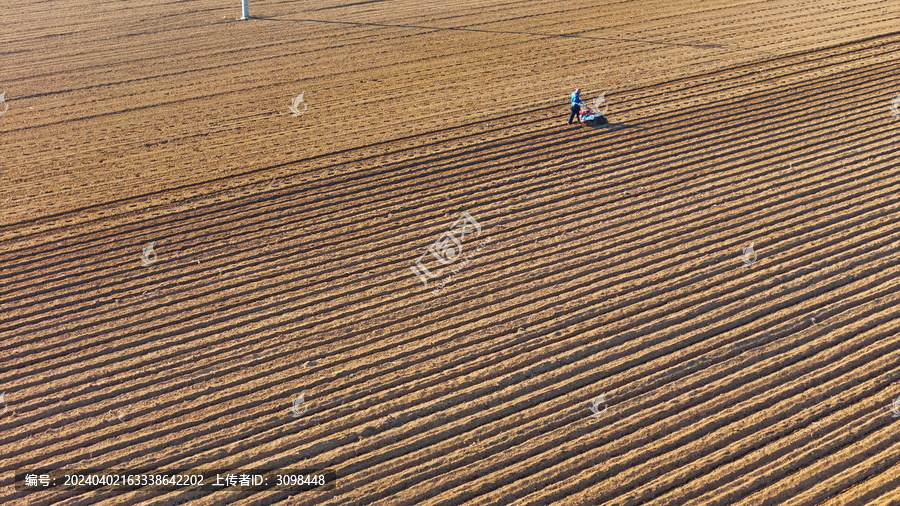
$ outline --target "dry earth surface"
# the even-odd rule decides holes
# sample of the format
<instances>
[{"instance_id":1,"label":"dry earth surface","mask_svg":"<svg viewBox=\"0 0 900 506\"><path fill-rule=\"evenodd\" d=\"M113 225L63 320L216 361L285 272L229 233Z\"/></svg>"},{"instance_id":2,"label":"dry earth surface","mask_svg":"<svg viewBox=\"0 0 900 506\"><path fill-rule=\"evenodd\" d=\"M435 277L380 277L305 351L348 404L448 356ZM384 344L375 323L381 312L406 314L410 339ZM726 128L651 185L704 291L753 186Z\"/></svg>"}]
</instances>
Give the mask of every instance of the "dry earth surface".
<instances>
[{"instance_id":1,"label":"dry earth surface","mask_svg":"<svg viewBox=\"0 0 900 506\"><path fill-rule=\"evenodd\" d=\"M1 110L0 245L0 504L350 504L795 505L896 504L900 499L900 116L891 100L900 95L900 4L895 0L775 1L591 1L252 0L250 20L238 21L239 1L29 0L0 6ZM36 469L334 469L338 479L324 491L23 490L14 485L14 471ZM588 99L604 93L610 124L596 128L566 125L568 94L579 85ZM428 251L465 212L478 224L444 255L445 269ZM410 269L419 258L435 277L419 279Z\"/></svg>"}]
</instances>

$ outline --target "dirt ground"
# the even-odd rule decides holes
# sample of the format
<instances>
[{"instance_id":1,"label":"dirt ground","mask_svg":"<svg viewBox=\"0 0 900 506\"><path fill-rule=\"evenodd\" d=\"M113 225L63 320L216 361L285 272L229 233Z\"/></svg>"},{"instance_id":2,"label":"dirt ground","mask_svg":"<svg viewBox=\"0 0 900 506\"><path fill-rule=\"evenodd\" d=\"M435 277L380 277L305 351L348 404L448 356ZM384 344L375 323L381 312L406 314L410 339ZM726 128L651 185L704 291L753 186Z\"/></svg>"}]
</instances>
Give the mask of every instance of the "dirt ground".
<instances>
[{"instance_id":1,"label":"dirt ground","mask_svg":"<svg viewBox=\"0 0 900 506\"><path fill-rule=\"evenodd\" d=\"M25 1L2 12L0 102L0 309L0 504L625 505L894 504L900 496L900 114L900 5L895 1L767 2L411 1L250 1L251 20L240 20L240 1ZM334 483L318 490L27 490L13 482L23 470L304 469L334 469ZM602 94L608 125L567 125L569 95L577 86L588 103Z\"/></svg>"}]
</instances>

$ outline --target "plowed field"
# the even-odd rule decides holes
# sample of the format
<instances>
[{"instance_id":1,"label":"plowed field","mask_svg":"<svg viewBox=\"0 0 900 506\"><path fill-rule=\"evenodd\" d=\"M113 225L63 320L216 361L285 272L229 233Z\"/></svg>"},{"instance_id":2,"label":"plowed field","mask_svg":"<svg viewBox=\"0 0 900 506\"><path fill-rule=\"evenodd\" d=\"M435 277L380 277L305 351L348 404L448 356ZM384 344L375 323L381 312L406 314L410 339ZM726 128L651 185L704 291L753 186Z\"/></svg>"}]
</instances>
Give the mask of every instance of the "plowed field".
<instances>
[{"instance_id":1,"label":"plowed field","mask_svg":"<svg viewBox=\"0 0 900 506\"><path fill-rule=\"evenodd\" d=\"M444 505L479 504L828 505L900 503L900 34L900 5L896 1L762 2L416 1L251 1L251 19L239 21L240 1L29 1L3 6L0 202L0 504L211 504ZM318 490L31 490L14 484L14 472L44 469L304 469L334 469L336 481ZM604 94L609 124L597 127L566 125L569 95L578 86L587 100Z\"/></svg>"}]
</instances>

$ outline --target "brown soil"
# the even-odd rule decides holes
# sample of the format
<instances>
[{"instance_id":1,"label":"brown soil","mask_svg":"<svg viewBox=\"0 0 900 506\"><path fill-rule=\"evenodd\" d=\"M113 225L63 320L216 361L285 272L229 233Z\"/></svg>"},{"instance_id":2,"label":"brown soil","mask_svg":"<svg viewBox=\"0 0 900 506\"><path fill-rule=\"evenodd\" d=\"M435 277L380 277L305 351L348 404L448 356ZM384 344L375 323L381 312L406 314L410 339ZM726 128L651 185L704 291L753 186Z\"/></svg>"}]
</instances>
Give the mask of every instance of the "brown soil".
<instances>
[{"instance_id":1,"label":"brown soil","mask_svg":"<svg viewBox=\"0 0 900 506\"><path fill-rule=\"evenodd\" d=\"M251 20L237 21L240 2L28 2L5 11L2 44L7 111L0 116L4 153L0 176L0 394L0 503L9 504L622 504L890 504L900 495L900 437L889 405L900 396L900 161L897 157L900 123L889 107L900 92L896 1L770 2L553 2L251 1ZM18 491L12 472L30 468L219 469L223 468L334 468L339 478L332 489L308 492ZM482 230L463 239L461 259L425 287L409 268L466 211ZM568 95L578 85L589 100L605 92L609 126L566 126ZM290 102L303 91L306 111L293 117ZM307 411L295 418L291 401L303 392ZM153 241L157 260L143 266L141 252ZM741 254L752 241L757 257L746 267Z\"/></svg>"}]
</instances>

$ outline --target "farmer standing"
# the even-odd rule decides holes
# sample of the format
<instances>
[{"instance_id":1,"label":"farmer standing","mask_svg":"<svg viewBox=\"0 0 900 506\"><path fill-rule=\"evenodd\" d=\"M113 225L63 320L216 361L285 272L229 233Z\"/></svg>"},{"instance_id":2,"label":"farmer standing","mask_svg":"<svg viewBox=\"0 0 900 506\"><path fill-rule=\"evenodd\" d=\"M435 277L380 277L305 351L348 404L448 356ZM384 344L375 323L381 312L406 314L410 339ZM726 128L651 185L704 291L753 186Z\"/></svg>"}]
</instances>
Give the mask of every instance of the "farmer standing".
<instances>
[{"instance_id":1,"label":"farmer standing","mask_svg":"<svg viewBox=\"0 0 900 506\"><path fill-rule=\"evenodd\" d=\"M584 105L580 97L580 88L574 91L571 96L570 116L567 124L572 124L573 118L577 117L580 111L582 105Z\"/></svg>"}]
</instances>

